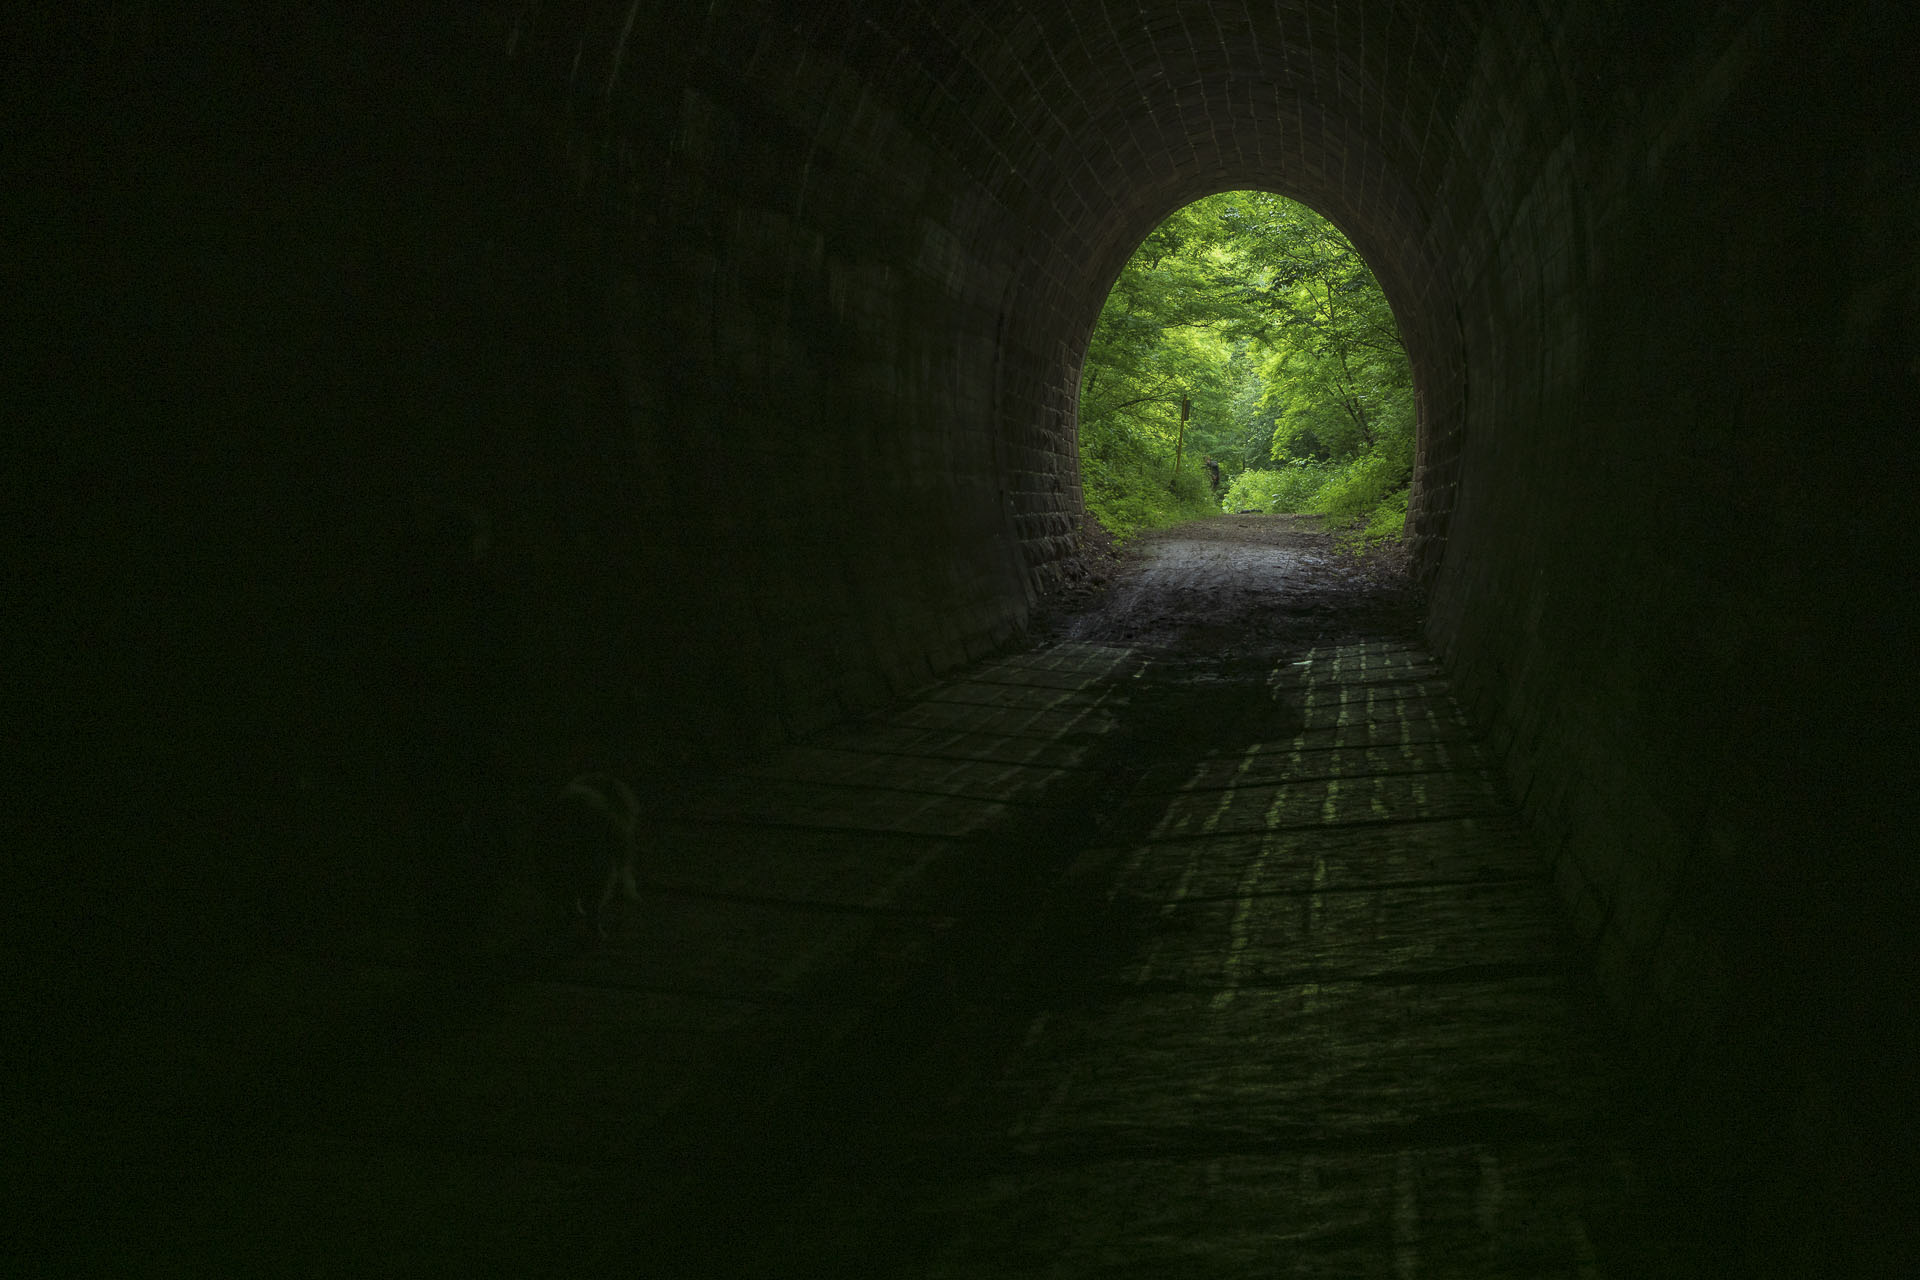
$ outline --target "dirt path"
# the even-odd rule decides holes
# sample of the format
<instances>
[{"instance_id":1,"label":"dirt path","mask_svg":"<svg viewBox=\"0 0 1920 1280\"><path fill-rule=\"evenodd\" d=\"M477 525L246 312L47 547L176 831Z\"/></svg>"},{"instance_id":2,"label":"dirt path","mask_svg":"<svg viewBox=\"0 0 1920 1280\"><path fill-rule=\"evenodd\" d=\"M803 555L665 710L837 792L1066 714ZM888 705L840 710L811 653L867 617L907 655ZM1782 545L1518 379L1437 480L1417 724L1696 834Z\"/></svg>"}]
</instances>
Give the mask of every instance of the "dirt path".
<instances>
[{"instance_id":1,"label":"dirt path","mask_svg":"<svg viewBox=\"0 0 1920 1280\"><path fill-rule=\"evenodd\" d=\"M1337 552L1319 516L1245 515L1198 521L1138 536L1122 554L1122 565L1107 590L1058 605L1038 621L1040 635L1048 642L1120 643L1195 656L1244 657L1315 645L1392 637L1412 638L1417 634L1419 600L1401 565L1388 557L1357 558Z\"/></svg>"}]
</instances>

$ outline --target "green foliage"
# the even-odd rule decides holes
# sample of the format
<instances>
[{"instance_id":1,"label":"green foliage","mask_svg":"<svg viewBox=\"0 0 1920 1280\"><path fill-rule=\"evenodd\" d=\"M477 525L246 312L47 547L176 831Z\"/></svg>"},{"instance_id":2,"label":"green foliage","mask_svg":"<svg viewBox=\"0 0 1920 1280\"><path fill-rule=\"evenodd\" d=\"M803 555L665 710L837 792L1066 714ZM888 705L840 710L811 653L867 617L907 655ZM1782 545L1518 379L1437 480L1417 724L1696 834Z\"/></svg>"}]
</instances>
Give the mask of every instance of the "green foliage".
<instances>
[{"instance_id":1,"label":"green foliage","mask_svg":"<svg viewBox=\"0 0 1920 1280\"><path fill-rule=\"evenodd\" d=\"M1225 510L1316 511L1341 515L1374 514L1381 530L1391 523L1396 493L1403 517L1416 427L1411 375L1391 311L1365 262L1335 228L1302 206L1265 192L1231 192L1199 201L1175 213L1150 235L1123 270L1098 320L1084 363L1080 407L1082 474L1089 507L1119 535L1213 511L1199 465L1209 455L1222 465ZM1173 476L1182 397L1191 400L1180 477Z\"/></svg>"},{"instance_id":2,"label":"green foliage","mask_svg":"<svg viewBox=\"0 0 1920 1280\"><path fill-rule=\"evenodd\" d=\"M1299 205L1263 193L1241 193L1222 216L1235 230L1245 276L1238 289L1247 314L1240 330L1262 344L1263 406L1274 414L1273 455L1278 461L1302 456L1342 462L1375 449L1395 427L1411 419L1411 374L1391 311L1369 268L1337 229Z\"/></svg>"},{"instance_id":3,"label":"green foliage","mask_svg":"<svg viewBox=\"0 0 1920 1280\"><path fill-rule=\"evenodd\" d=\"M1329 468L1325 481L1314 494L1304 509L1315 513L1339 516L1351 516L1369 513L1390 495L1404 487L1406 476L1391 460L1376 454L1367 454Z\"/></svg>"},{"instance_id":4,"label":"green foliage","mask_svg":"<svg viewBox=\"0 0 1920 1280\"><path fill-rule=\"evenodd\" d=\"M1236 376L1235 352L1221 335L1234 302L1214 286L1222 265L1216 251L1214 221L1196 205L1172 215L1148 237L1117 281L1098 320L1084 365L1080 401L1080 434L1083 483L1089 505L1115 536L1215 513L1200 470L1205 457L1224 452L1222 430L1237 421L1231 407L1249 368L1242 359ZM1182 399L1192 404L1182 443Z\"/></svg>"},{"instance_id":5,"label":"green foliage","mask_svg":"<svg viewBox=\"0 0 1920 1280\"><path fill-rule=\"evenodd\" d=\"M1328 477L1327 465L1310 460L1303 459L1284 467L1247 471L1235 477L1222 502L1224 511L1298 512L1306 509Z\"/></svg>"},{"instance_id":6,"label":"green foliage","mask_svg":"<svg viewBox=\"0 0 1920 1280\"><path fill-rule=\"evenodd\" d=\"M1135 459L1131 462L1082 476L1086 506L1120 542L1142 529L1156 528L1219 514L1206 482L1185 468L1178 482L1170 487L1157 458Z\"/></svg>"},{"instance_id":7,"label":"green foliage","mask_svg":"<svg viewBox=\"0 0 1920 1280\"><path fill-rule=\"evenodd\" d=\"M1378 543L1399 541L1403 535L1409 497L1407 489L1402 488L1388 495L1372 508L1363 524L1336 539L1336 548L1344 552L1357 554Z\"/></svg>"}]
</instances>

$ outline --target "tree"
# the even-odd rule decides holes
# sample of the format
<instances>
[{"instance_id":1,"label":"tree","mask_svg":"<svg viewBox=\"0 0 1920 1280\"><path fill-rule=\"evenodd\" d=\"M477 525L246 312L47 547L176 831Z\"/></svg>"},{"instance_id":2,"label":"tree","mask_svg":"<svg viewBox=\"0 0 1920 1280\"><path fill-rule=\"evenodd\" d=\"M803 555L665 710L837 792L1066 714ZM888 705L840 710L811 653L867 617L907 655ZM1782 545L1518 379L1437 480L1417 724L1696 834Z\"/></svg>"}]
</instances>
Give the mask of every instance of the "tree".
<instances>
[{"instance_id":1,"label":"tree","mask_svg":"<svg viewBox=\"0 0 1920 1280\"><path fill-rule=\"evenodd\" d=\"M1336 480L1366 480L1339 499L1344 506L1392 497L1382 486L1403 488L1411 468L1413 415L1411 375L1390 308L1366 264L1339 231L1305 207L1266 192L1231 192L1196 202L1170 216L1147 239L1122 271L1097 322L1083 367L1080 422L1083 478L1090 508L1116 532L1193 516L1210 507L1198 482L1168 501L1151 493L1172 463L1182 396L1191 397L1194 413L1187 432L1192 455L1226 459L1230 475L1298 462L1328 464L1309 487L1296 482L1286 491L1304 501Z\"/></svg>"},{"instance_id":2,"label":"tree","mask_svg":"<svg viewBox=\"0 0 1920 1280\"><path fill-rule=\"evenodd\" d=\"M1263 406L1275 414L1271 454L1276 462L1302 457L1342 462L1379 450L1401 428L1411 401L1411 372L1385 295L1361 256L1335 227L1301 205L1264 193L1241 193L1220 215L1234 230L1238 281L1227 281L1244 302L1244 331L1262 347Z\"/></svg>"},{"instance_id":3,"label":"tree","mask_svg":"<svg viewBox=\"0 0 1920 1280\"><path fill-rule=\"evenodd\" d=\"M1083 483L1094 512L1117 533L1212 511L1195 469L1176 479L1170 501L1148 492L1153 484L1164 486L1175 459L1183 397L1193 403L1188 433L1194 458L1210 453L1235 418L1232 348L1222 334L1238 319L1239 302L1215 287L1224 263L1220 248L1222 229L1214 212L1198 205L1176 212L1148 237L1120 275L1098 319L1083 367L1080 414Z\"/></svg>"}]
</instances>

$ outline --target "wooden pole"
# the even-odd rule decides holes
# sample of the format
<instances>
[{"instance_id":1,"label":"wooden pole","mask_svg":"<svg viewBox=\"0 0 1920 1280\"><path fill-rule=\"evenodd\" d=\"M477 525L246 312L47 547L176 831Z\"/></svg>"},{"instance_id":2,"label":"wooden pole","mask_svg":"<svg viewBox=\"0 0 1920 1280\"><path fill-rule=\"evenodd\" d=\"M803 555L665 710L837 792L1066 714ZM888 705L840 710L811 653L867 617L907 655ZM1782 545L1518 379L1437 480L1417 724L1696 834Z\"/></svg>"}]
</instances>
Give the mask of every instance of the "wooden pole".
<instances>
[{"instance_id":1,"label":"wooden pole","mask_svg":"<svg viewBox=\"0 0 1920 1280\"><path fill-rule=\"evenodd\" d=\"M1184 431L1190 412L1190 398L1183 396L1180 422L1176 444L1176 457L1173 475L1169 483L1170 490L1174 487L1180 469L1184 439Z\"/></svg>"}]
</instances>

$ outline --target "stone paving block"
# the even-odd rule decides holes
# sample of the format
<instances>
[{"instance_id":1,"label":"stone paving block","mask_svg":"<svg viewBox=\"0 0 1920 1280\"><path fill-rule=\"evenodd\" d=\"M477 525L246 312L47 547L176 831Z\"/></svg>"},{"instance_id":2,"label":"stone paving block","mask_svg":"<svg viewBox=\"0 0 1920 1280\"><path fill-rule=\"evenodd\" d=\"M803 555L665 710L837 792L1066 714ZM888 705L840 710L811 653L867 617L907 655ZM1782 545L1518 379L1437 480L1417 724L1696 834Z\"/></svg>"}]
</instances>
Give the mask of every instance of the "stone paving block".
<instances>
[{"instance_id":1,"label":"stone paving block","mask_svg":"<svg viewBox=\"0 0 1920 1280\"><path fill-rule=\"evenodd\" d=\"M1561 938L1553 903L1537 878L1379 890L1261 894L1258 874L1248 874L1236 898L1188 897L1164 910L1138 966L1125 980L1138 984L1171 984L1208 989L1369 978L1387 982L1446 980L1448 974L1506 967L1529 969L1548 962Z\"/></svg>"},{"instance_id":2,"label":"stone paving block","mask_svg":"<svg viewBox=\"0 0 1920 1280\"><path fill-rule=\"evenodd\" d=\"M1189 896L1232 897L1250 883L1263 892L1298 892L1375 887L1401 883L1461 882L1487 878L1538 880L1544 866L1516 819L1505 819L1460 818L1385 827L1323 827L1281 832L1254 832L1210 836L1138 846L1118 856L1115 891L1157 903L1176 902Z\"/></svg>"},{"instance_id":3,"label":"stone paving block","mask_svg":"<svg viewBox=\"0 0 1920 1280\"><path fill-rule=\"evenodd\" d=\"M820 783L775 778L742 779L712 795L718 813L736 821L920 834L937 838L962 838L995 828L1005 819L1006 804L955 794L898 790L884 787Z\"/></svg>"},{"instance_id":4,"label":"stone paving block","mask_svg":"<svg viewBox=\"0 0 1920 1280\"><path fill-rule=\"evenodd\" d=\"M883 754L1029 765L1062 770L1080 767L1095 739L1077 735L1061 739L960 730L919 728L899 725L870 726L861 732L823 735L811 741L814 747L866 754Z\"/></svg>"},{"instance_id":5,"label":"stone paving block","mask_svg":"<svg viewBox=\"0 0 1920 1280\"><path fill-rule=\"evenodd\" d=\"M1228 788L1220 791L1175 793L1150 835L1154 839L1322 824L1401 822L1494 814L1502 810L1498 787L1489 773L1455 771L1429 774L1392 774Z\"/></svg>"},{"instance_id":6,"label":"stone paving block","mask_svg":"<svg viewBox=\"0 0 1920 1280\"><path fill-rule=\"evenodd\" d=\"M1271 685L1277 698L1291 705L1310 707L1363 703L1371 705L1384 704L1411 699L1428 699L1452 702L1445 681L1434 679L1309 679L1299 684L1276 683Z\"/></svg>"},{"instance_id":7,"label":"stone paving block","mask_svg":"<svg viewBox=\"0 0 1920 1280\"><path fill-rule=\"evenodd\" d=\"M1008 736L1032 736L1052 738L1095 735L1111 731L1117 722L1113 713L1099 706L1043 711L1004 708L988 705L935 702L923 702L889 713L887 719L893 724L917 728L996 733Z\"/></svg>"},{"instance_id":8,"label":"stone paving block","mask_svg":"<svg viewBox=\"0 0 1920 1280\"><path fill-rule=\"evenodd\" d=\"M1478 731L1463 715L1442 713L1429 707L1430 714L1400 715L1390 710L1376 719L1350 715L1347 708L1325 708L1320 718L1326 723L1312 724L1296 736L1271 744L1299 748L1359 747L1395 745L1436 741L1467 741L1480 739Z\"/></svg>"},{"instance_id":9,"label":"stone paving block","mask_svg":"<svg viewBox=\"0 0 1920 1280\"><path fill-rule=\"evenodd\" d=\"M943 1244L920 1274L930 1277L1030 1274L1070 1277L1127 1274L1225 1278L1280 1274L1303 1277L1440 1276L1462 1280L1594 1276L1598 1241L1616 1258L1623 1251L1652 1270L1664 1261L1639 1243L1644 1229L1630 1180L1600 1148L1520 1142L1422 1146L1383 1151L1251 1154L1173 1161L1130 1159L1008 1167L970 1180L906 1184L895 1192L917 1220L935 1224ZM847 1234L859 1239L860 1220L849 1217Z\"/></svg>"},{"instance_id":10,"label":"stone paving block","mask_svg":"<svg viewBox=\"0 0 1920 1280\"><path fill-rule=\"evenodd\" d=\"M1390 685L1364 685L1358 691L1362 696L1344 700L1330 696L1322 697L1313 689L1283 697L1279 703L1289 710L1310 730L1358 724L1387 725L1398 723L1437 725L1457 722L1460 714L1449 696L1427 694L1399 695L1408 686Z\"/></svg>"},{"instance_id":11,"label":"stone paving block","mask_svg":"<svg viewBox=\"0 0 1920 1280\"><path fill-rule=\"evenodd\" d=\"M1099 705L1107 700L1104 691L1056 688L1009 682L966 681L946 685L928 693L928 701L1016 708L1053 709L1081 708Z\"/></svg>"},{"instance_id":12,"label":"stone paving block","mask_svg":"<svg viewBox=\"0 0 1920 1280\"><path fill-rule=\"evenodd\" d=\"M823 748L799 748L785 754L765 774L788 782L882 786L901 791L942 793L977 800L1017 801L1023 796L1034 796L1062 775L1057 769L980 759L856 752Z\"/></svg>"},{"instance_id":13,"label":"stone paving block","mask_svg":"<svg viewBox=\"0 0 1920 1280\"><path fill-rule=\"evenodd\" d=\"M989 665L986 670L1021 670L1073 672L1096 678L1102 678L1137 667L1142 659L1129 647L1065 642L1003 659Z\"/></svg>"},{"instance_id":14,"label":"stone paving block","mask_svg":"<svg viewBox=\"0 0 1920 1280\"><path fill-rule=\"evenodd\" d=\"M1459 1129L1469 1136L1562 1131L1586 1124L1602 1100L1594 1065L1601 1048L1599 1026L1570 1014L1567 979L1549 975L1483 982L1393 986L1360 982L1332 982L1209 993L1147 992L1085 1008L1056 1009L1042 1031L982 1097L971 1100L970 1124L1004 1126L1018 1152L1055 1158L1235 1150L1248 1144L1387 1140L1402 1129Z\"/></svg>"},{"instance_id":15,"label":"stone paving block","mask_svg":"<svg viewBox=\"0 0 1920 1280\"><path fill-rule=\"evenodd\" d=\"M1049 690L1092 697L1099 697L1121 683L1124 677L1112 671L1087 671L1070 668L1045 668L1003 664L979 670L970 676L967 683L983 685L1036 690Z\"/></svg>"},{"instance_id":16,"label":"stone paving block","mask_svg":"<svg viewBox=\"0 0 1920 1280\"><path fill-rule=\"evenodd\" d=\"M1342 673L1360 671L1373 671L1433 665L1432 655L1422 646L1403 641L1382 640L1355 644L1314 647L1296 665L1308 666L1317 672Z\"/></svg>"},{"instance_id":17,"label":"stone paving block","mask_svg":"<svg viewBox=\"0 0 1920 1280\"><path fill-rule=\"evenodd\" d=\"M1368 665L1301 662L1284 662L1274 667L1269 683L1277 687L1342 687L1389 686L1410 684L1445 685L1446 672L1438 663L1430 660Z\"/></svg>"},{"instance_id":18,"label":"stone paving block","mask_svg":"<svg viewBox=\"0 0 1920 1280\"><path fill-rule=\"evenodd\" d=\"M1200 791L1301 779L1490 769L1486 754L1478 742L1441 739L1432 739L1380 747L1273 748L1261 743L1251 744L1244 753L1214 755L1192 765L1162 766L1143 775L1141 788Z\"/></svg>"}]
</instances>

